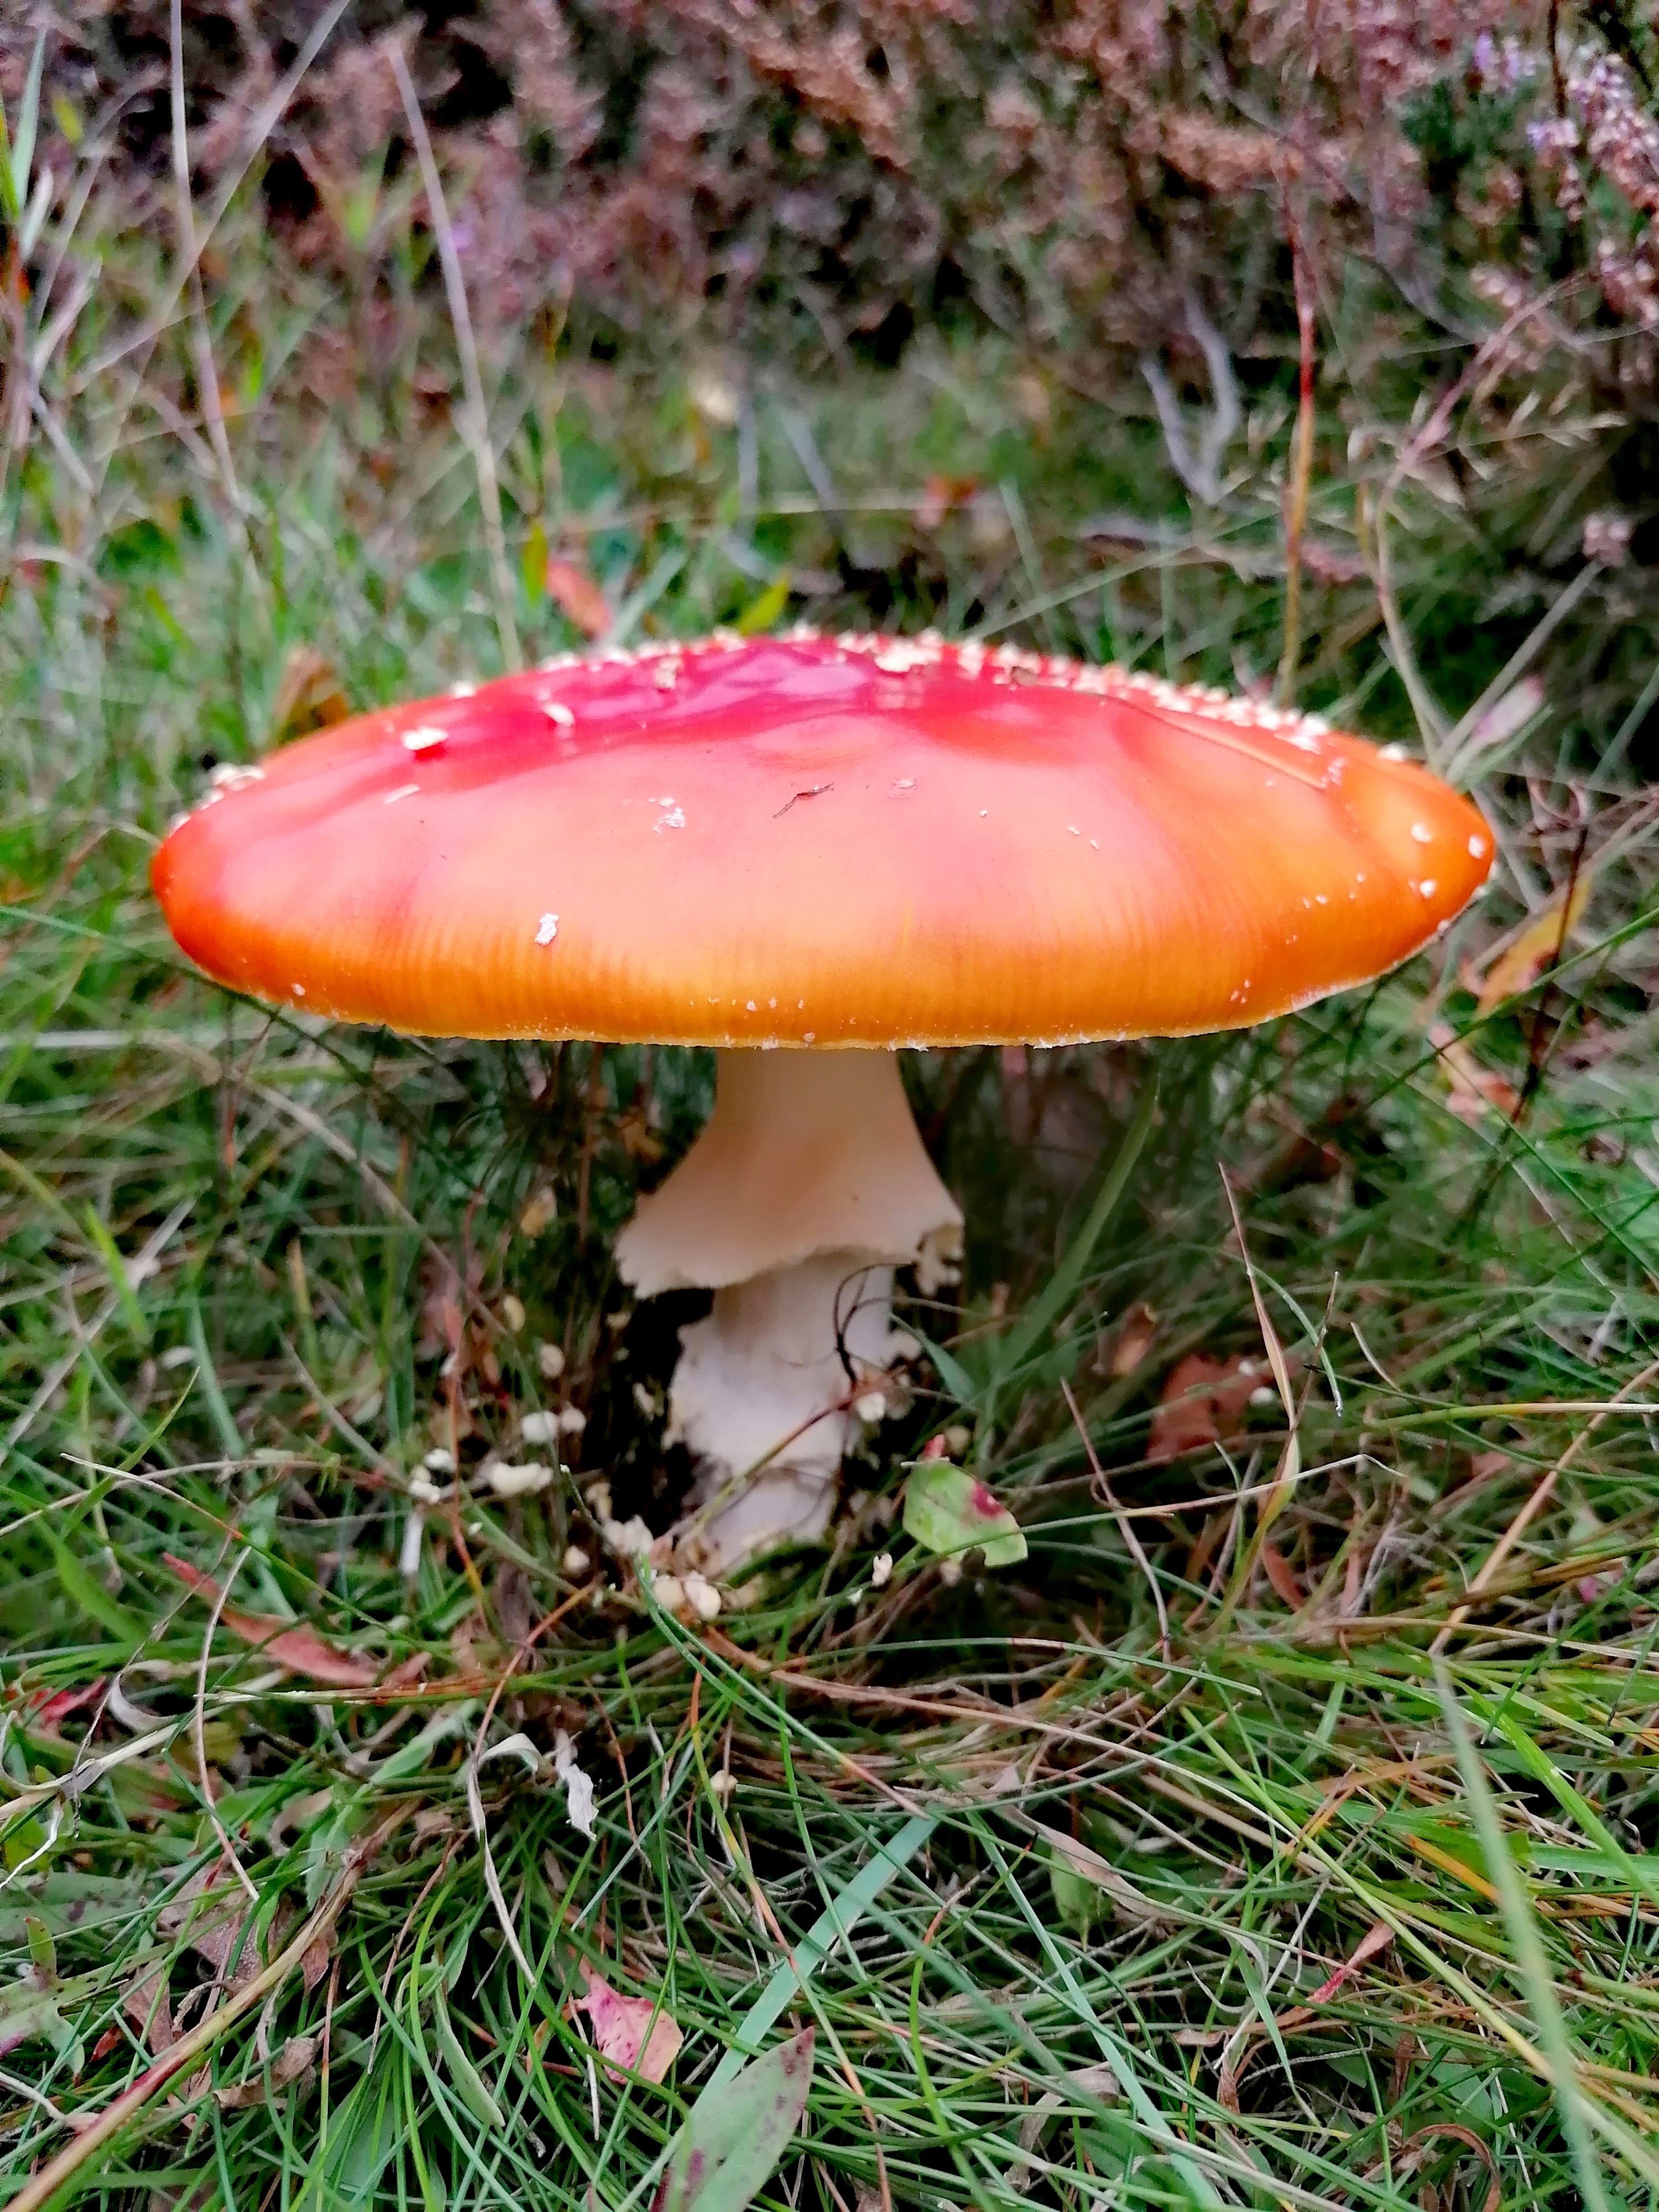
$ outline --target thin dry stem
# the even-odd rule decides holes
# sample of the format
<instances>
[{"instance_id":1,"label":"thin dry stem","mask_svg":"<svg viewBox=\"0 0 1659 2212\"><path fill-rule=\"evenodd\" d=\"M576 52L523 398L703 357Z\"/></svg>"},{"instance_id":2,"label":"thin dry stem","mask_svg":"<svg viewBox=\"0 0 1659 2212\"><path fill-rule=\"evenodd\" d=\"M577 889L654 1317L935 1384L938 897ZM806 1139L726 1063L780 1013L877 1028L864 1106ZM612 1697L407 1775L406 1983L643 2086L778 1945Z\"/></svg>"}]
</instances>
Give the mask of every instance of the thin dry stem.
<instances>
[{"instance_id":1,"label":"thin dry stem","mask_svg":"<svg viewBox=\"0 0 1659 2212\"><path fill-rule=\"evenodd\" d=\"M447 295L463 379L465 400L462 427L477 471L487 549L496 604L495 620L503 660L507 671L516 672L524 666L514 611L514 587L507 558L497 471L463 275L428 133L401 47L393 41L388 52L416 149L445 282Z\"/></svg>"}]
</instances>

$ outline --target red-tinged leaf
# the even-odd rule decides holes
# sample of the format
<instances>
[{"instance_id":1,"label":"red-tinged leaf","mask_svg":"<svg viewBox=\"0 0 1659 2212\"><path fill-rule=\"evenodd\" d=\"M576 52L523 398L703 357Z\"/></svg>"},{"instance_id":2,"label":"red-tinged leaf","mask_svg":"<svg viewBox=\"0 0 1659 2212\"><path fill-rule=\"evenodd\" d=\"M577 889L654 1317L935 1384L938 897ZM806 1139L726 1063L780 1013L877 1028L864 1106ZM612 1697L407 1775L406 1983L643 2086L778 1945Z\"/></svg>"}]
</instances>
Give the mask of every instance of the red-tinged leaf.
<instances>
[{"instance_id":1,"label":"red-tinged leaf","mask_svg":"<svg viewBox=\"0 0 1659 2212\"><path fill-rule=\"evenodd\" d=\"M367 1688L374 1686L380 1671L374 1662L343 1653L325 1642L315 1631L270 1617L249 1614L226 1605L219 1613L222 1625L266 1657L293 1672L328 1686L346 1688ZM219 1587L212 1577L171 1553L163 1555L167 1564L198 1595L212 1606L219 1600Z\"/></svg>"},{"instance_id":2,"label":"red-tinged leaf","mask_svg":"<svg viewBox=\"0 0 1659 2212\"><path fill-rule=\"evenodd\" d=\"M1261 1563L1273 1589L1284 1603L1293 1612L1299 1610L1305 1601L1305 1595L1293 1571L1280 1552L1270 1542L1263 1542L1261 1553Z\"/></svg>"},{"instance_id":3,"label":"red-tinged leaf","mask_svg":"<svg viewBox=\"0 0 1659 2212\"><path fill-rule=\"evenodd\" d=\"M915 1468L906 1486L903 1529L921 1547L942 1556L957 1556L975 1546L982 1549L988 1568L1015 1564L1026 1557L1027 1542L1014 1517L982 1482L942 1458L926 1459Z\"/></svg>"},{"instance_id":4,"label":"red-tinged leaf","mask_svg":"<svg viewBox=\"0 0 1659 2212\"><path fill-rule=\"evenodd\" d=\"M547 592L574 625L592 639L604 635L611 625L611 611L599 586L586 570L568 560L556 556L548 560L544 574Z\"/></svg>"},{"instance_id":5,"label":"red-tinged leaf","mask_svg":"<svg viewBox=\"0 0 1659 2212\"><path fill-rule=\"evenodd\" d=\"M1376 1923L1369 1929L1350 1957L1305 2001L1310 2006L1328 2002L1363 1966L1386 1948L1394 1940L1394 1930L1384 1923Z\"/></svg>"},{"instance_id":6,"label":"red-tinged leaf","mask_svg":"<svg viewBox=\"0 0 1659 2212\"><path fill-rule=\"evenodd\" d=\"M101 1677L88 1686L45 1695L38 1705L27 1713L27 1723L33 1732L46 1735L58 1735L60 1722L102 1695L106 1685L106 1679Z\"/></svg>"},{"instance_id":7,"label":"red-tinged leaf","mask_svg":"<svg viewBox=\"0 0 1659 2212\"><path fill-rule=\"evenodd\" d=\"M678 2024L667 2012L658 2008L651 1999L623 1997L584 1960L581 1968L588 1986L585 1993L574 2001L573 2009L587 2015L594 2042L614 2079L631 2072L654 2084L664 2080L684 2039Z\"/></svg>"},{"instance_id":8,"label":"red-tinged leaf","mask_svg":"<svg viewBox=\"0 0 1659 2212\"><path fill-rule=\"evenodd\" d=\"M1231 1447L1243 1437L1244 1413L1256 1390L1270 1385L1264 1362L1237 1356L1222 1361L1195 1352L1178 1361L1167 1379L1159 1405L1152 1418L1147 1456L1154 1463L1165 1463L1193 1452L1218 1445Z\"/></svg>"},{"instance_id":9,"label":"red-tinged leaf","mask_svg":"<svg viewBox=\"0 0 1659 2212\"><path fill-rule=\"evenodd\" d=\"M769 2179L798 2129L810 2092L816 2032L810 2027L744 2068L734 2078L700 2095L674 2144L651 2212L741 2212Z\"/></svg>"}]
</instances>

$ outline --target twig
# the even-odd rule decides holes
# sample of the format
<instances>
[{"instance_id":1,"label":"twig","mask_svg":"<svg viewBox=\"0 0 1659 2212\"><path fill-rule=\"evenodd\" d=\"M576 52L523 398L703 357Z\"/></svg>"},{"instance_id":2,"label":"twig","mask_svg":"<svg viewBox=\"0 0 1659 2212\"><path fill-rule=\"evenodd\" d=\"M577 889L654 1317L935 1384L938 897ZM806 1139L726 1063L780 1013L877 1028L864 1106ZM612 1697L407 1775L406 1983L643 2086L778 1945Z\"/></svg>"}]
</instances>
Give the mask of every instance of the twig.
<instances>
[{"instance_id":1,"label":"twig","mask_svg":"<svg viewBox=\"0 0 1659 2212\"><path fill-rule=\"evenodd\" d=\"M1613 1395L1573 1437L1559 1460L1537 1483L1468 1586L1468 1601L1453 1609L1431 1647L1431 1655L1438 1656L1474 1609L1473 1601L1489 1588L1525 1531L1553 1496L1560 1477L1571 1466L1579 1451L1620 1403L1639 1391L1659 1373L1659 1359L1643 1369Z\"/></svg>"},{"instance_id":2,"label":"twig","mask_svg":"<svg viewBox=\"0 0 1659 2212\"><path fill-rule=\"evenodd\" d=\"M1079 1410L1069 1381L1061 1378L1060 1388L1088 1459L1091 1472L1091 1486L1098 1499L1111 1512L1121 1535L1140 1569L1151 1591L1159 1622L1161 1657L1167 1662L1170 1656L1170 1634L1167 1611L1157 1575L1136 1532L1119 1506Z\"/></svg>"},{"instance_id":3,"label":"twig","mask_svg":"<svg viewBox=\"0 0 1659 2212\"><path fill-rule=\"evenodd\" d=\"M394 42L390 46L390 59L416 149L442 269L465 389L464 433L477 469L486 541L496 601L496 623L504 663L510 672L519 672L523 665L514 609L514 588L507 559L499 484L463 276L428 134L401 47Z\"/></svg>"},{"instance_id":4,"label":"twig","mask_svg":"<svg viewBox=\"0 0 1659 2212\"><path fill-rule=\"evenodd\" d=\"M180 2039L89 2122L74 2115L70 2124L82 2128L76 2138L39 2171L8 2203L5 2212L40 2212L172 2079L191 2066L234 2025L283 1984L314 1943L327 1935L348 1901L364 1869L386 1839L413 1808L411 1800L398 1807L348 1853L339 1881L276 1959L208 2019Z\"/></svg>"},{"instance_id":5,"label":"twig","mask_svg":"<svg viewBox=\"0 0 1659 2212\"><path fill-rule=\"evenodd\" d=\"M1274 690L1280 704L1291 702L1301 642L1302 544L1308 506L1315 431L1315 368L1316 302L1298 228L1292 219L1290 226L1294 286L1299 337L1299 394L1291 477L1287 490L1285 527L1286 576L1282 654Z\"/></svg>"}]
</instances>

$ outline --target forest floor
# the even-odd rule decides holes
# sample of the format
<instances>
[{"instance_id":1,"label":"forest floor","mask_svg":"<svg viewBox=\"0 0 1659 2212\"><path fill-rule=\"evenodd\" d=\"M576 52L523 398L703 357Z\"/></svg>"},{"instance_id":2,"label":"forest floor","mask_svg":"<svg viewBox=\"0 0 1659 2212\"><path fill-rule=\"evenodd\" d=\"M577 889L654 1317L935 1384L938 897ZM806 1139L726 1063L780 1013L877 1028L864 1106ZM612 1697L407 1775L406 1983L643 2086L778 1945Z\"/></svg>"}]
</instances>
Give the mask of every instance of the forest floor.
<instances>
[{"instance_id":1,"label":"forest floor","mask_svg":"<svg viewBox=\"0 0 1659 2212\"><path fill-rule=\"evenodd\" d=\"M158 836L211 774L343 712L496 673L506 654L809 620L971 632L1225 685L1273 681L1283 641L1285 393L1251 401L1224 509L1187 497L1145 386L1085 399L999 337L920 335L896 368L581 360L539 338L484 371L502 558L440 299L385 345L341 302L270 278L258 228L233 218L202 307L161 285L150 354L128 346L107 270L9 474L0 623L0 1626L3 1678L0 2166L14 2192L68 2150L84 2193L151 2208L645 2204L675 2131L724 2058L817 2025L807 2115L763 2188L768 2205L1589 2206L1650 2203L1659 2185L1659 1553L1650 805L1611 720L1589 765L1561 734L1577 678L1493 643L1465 524L1413 483L1413 523L1380 574L1328 427L1311 526L1345 551L1313 587L1293 683L1301 704L1430 755L1489 811L1504 857L1495 886L1431 952L1380 984L1244 1035L1139 1048L915 1054L907 1073L923 1129L971 1222L961 1307L921 1316L939 1354L857 1479L832 1549L770 1566L708 1627L669 1618L593 1546L591 1484L661 1527L674 1504L660 1419L676 1317L629 1305L610 1262L614 1231L708 1109L706 1054L416 1042L270 1013L204 983L170 944L146 881ZM1024 1560L959 1571L897 1532L907 1465L942 1436L1019 1519ZM552 1412L572 1468L544 1497L434 1510L405 1575L410 1479L456 1433L466 1472ZM676 2023L678 2056L657 2081L608 2069L573 2004L593 1977ZM1079 1243L1091 1205L1154 1080L1157 1116L1107 1233ZM596 1792L592 1835L554 1755L559 1735ZM148 2077L109 2142L82 2124ZM205 408L188 381L199 341L218 365Z\"/></svg>"}]
</instances>

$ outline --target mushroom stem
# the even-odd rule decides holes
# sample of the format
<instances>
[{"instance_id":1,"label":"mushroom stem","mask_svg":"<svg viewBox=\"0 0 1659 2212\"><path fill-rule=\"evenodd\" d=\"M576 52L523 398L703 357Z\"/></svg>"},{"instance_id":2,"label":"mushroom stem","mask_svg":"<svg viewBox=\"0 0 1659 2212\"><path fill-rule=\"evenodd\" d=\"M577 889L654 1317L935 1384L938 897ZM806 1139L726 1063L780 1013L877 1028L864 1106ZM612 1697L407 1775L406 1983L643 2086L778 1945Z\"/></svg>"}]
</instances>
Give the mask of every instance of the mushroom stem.
<instances>
[{"instance_id":1,"label":"mushroom stem","mask_svg":"<svg viewBox=\"0 0 1659 2212\"><path fill-rule=\"evenodd\" d=\"M616 1248L621 1273L641 1295L692 1286L714 1290L711 1314L681 1330L682 1355L671 1389L669 1438L684 1441L699 1468L682 1550L707 1572L723 1573L781 1542L816 1540L828 1526L840 1462L862 1431L856 1403L910 1346L891 1325L893 1269L914 1264L924 1290L945 1279L960 1249L962 1214L930 1164L911 1118L893 1051L737 1051L720 1054L715 1109L702 1136L669 1181L641 1202Z\"/></svg>"}]
</instances>

